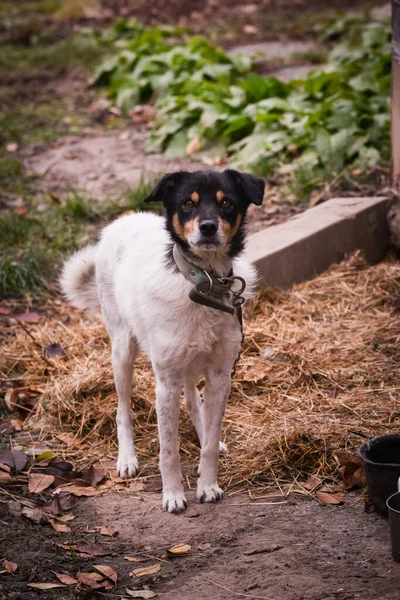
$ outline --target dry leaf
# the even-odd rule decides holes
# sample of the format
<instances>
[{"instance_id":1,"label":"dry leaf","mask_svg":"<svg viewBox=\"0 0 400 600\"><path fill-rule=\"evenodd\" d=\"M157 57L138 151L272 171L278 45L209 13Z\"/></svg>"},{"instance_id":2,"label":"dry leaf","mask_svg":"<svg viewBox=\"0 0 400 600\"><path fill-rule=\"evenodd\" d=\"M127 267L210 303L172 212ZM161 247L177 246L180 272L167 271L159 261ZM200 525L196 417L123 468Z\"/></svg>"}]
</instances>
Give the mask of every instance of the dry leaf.
<instances>
[{"instance_id":1,"label":"dry leaf","mask_svg":"<svg viewBox=\"0 0 400 600\"><path fill-rule=\"evenodd\" d=\"M307 480L303 485L307 490L312 490L318 487L323 483L321 479L318 477L314 475L310 475Z\"/></svg>"},{"instance_id":2,"label":"dry leaf","mask_svg":"<svg viewBox=\"0 0 400 600\"><path fill-rule=\"evenodd\" d=\"M4 558L3 563L4 571L0 571L3 573L13 573L17 570L18 566L17 563L14 563L5 559Z\"/></svg>"},{"instance_id":3,"label":"dry leaf","mask_svg":"<svg viewBox=\"0 0 400 600\"><path fill-rule=\"evenodd\" d=\"M43 583L33 583L27 584L27 586L33 588L42 590L46 590L58 588L62 588L67 587L63 584L59 583L41 582Z\"/></svg>"},{"instance_id":4,"label":"dry leaf","mask_svg":"<svg viewBox=\"0 0 400 600\"><path fill-rule=\"evenodd\" d=\"M199 136L195 137L189 141L186 147L186 152L187 156L191 156L195 154L201 150L203 146L203 144Z\"/></svg>"},{"instance_id":5,"label":"dry leaf","mask_svg":"<svg viewBox=\"0 0 400 600\"><path fill-rule=\"evenodd\" d=\"M130 556L124 556L124 559L130 562L134 562L138 563L142 562L146 562L148 559L144 557Z\"/></svg>"},{"instance_id":6,"label":"dry leaf","mask_svg":"<svg viewBox=\"0 0 400 600\"><path fill-rule=\"evenodd\" d=\"M56 545L66 550L76 549L76 545L75 544L67 543L59 543Z\"/></svg>"},{"instance_id":7,"label":"dry leaf","mask_svg":"<svg viewBox=\"0 0 400 600\"><path fill-rule=\"evenodd\" d=\"M23 470L26 465L28 458L25 454L19 451L13 450L9 450L5 452L0 456L0 463L7 465L11 468L12 472L18 472Z\"/></svg>"},{"instance_id":8,"label":"dry leaf","mask_svg":"<svg viewBox=\"0 0 400 600\"><path fill-rule=\"evenodd\" d=\"M321 503L326 504L330 504L335 505L343 503L345 496L345 494L339 492L334 494L320 491L317 491L315 494L316 497Z\"/></svg>"},{"instance_id":9,"label":"dry leaf","mask_svg":"<svg viewBox=\"0 0 400 600\"><path fill-rule=\"evenodd\" d=\"M7 306L0 306L0 314L5 315L5 316L9 315L12 311L11 307Z\"/></svg>"},{"instance_id":10,"label":"dry leaf","mask_svg":"<svg viewBox=\"0 0 400 600\"><path fill-rule=\"evenodd\" d=\"M103 565L93 565L93 569L94 568L101 573L115 584L116 584L117 578L118 578L117 574L111 567Z\"/></svg>"},{"instance_id":11,"label":"dry leaf","mask_svg":"<svg viewBox=\"0 0 400 600\"><path fill-rule=\"evenodd\" d=\"M91 486L95 487L100 483L106 478L106 474L105 472L98 469L96 469L92 466L87 470L86 474L86 478L89 483Z\"/></svg>"},{"instance_id":12,"label":"dry leaf","mask_svg":"<svg viewBox=\"0 0 400 600\"><path fill-rule=\"evenodd\" d=\"M104 577L99 573L79 573L78 578L78 582L90 588L94 589L98 589L104 587L106 587L105 583L110 583L103 581Z\"/></svg>"},{"instance_id":13,"label":"dry leaf","mask_svg":"<svg viewBox=\"0 0 400 600\"><path fill-rule=\"evenodd\" d=\"M65 585L74 585L78 583L77 579L74 578L74 577L67 573L57 573L53 571L54 575Z\"/></svg>"},{"instance_id":14,"label":"dry leaf","mask_svg":"<svg viewBox=\"0 0 400 600\"><path fill-rule=\"evenodd\" d=\"M156 564L149 567L146 567L133 570L129 575L131 576L138 577L150 575L152 575L158 572L159 571L161 567L161 563Z\"/></svg>"},{"instance_id":15,"label":"dry leaf","mask_svg":"<svg viewBox=\"0 0 400 600\"><path fill-rule=\"evenodd\" d=\"M43 347L43 354L44 358L49 359L62 358L66 356L65 352L61 345L57 343L52 343L54 344L49 344Z\"/></svg>"},{"instance_id":16,"label":"dry leaf","mask_svg":"<svg viewBox=\"0 0 400 600\"><path fill-rule=\"evenodd\" d=\"M156 597L157 594L152 591L148 590L132 590L126 589L126 592L130 597L137 598L145 600L150 599Z\"/></svg>"},{"instance_id":17,"label":"dry leaf","mask_svg":"<svg viewBox=\"0 0 400 600\"><path fill-rule=\"evenodd\" d=\"M34 312L26 312L16 316L16 319L19 321L31 324L36 324L39 322L40 316L38 313Z\"/></svg>"},{"instance_id":18,"label":"dry leaf","mask_svg":"<svg viewBox=\"0 0 400 600\"><path fill-rule=\"evenodd\" d=\"M56 520L64 523L68 522L74 519L75 519L75 515L71 514L66 514L68 515L63 515L56 517Z\"/></svg>"},{"instance_id":19,"label":"dry leaf","mask_svg":"<svg viewBox=\"0 0 400 600\"><path fill-rule=\"evenodd\" d=\"M39 493L43 491L52 485L54 481L54 475L49 475L38 473L31 473L29 476L29 481L28 486L29 492L34 493Z\"/></svg>"},{"instance_id":20,"label":"dry leaf","mask_svg":"<svg viewBox=\"0 0 400 600\"><path fill-rule=\"evenodd\" d=\"M175 545L166 551L170 554L177 555L184 555L188 553L191 549L191 546L187 544L182 543L180 544Z\"/></svg>"},{"instance_id":21,"label":"dry leaf","mask_svg":"<svg viewBox=\"0 0 400 600\"><path fill-rule=\"evenodd\" d=\"M106 527L102 526L99 531L100 534L105 536L114 537L118 534L118 531L110 529Z\"/></svg>"},{"instance_id":22,"label":"dry leaf","mask_svg":"<svg viewBox=\"0 0 400 600\"><path fill-rule=\"evenodd\" d=\"M24 506L22 510L22 514L27 518L37 524L43 524L47 523L48 519L47 515L37 508L33 508L25 506Z\"/></svg>"},{"instance_id":23,"label":"dry leaf","mask_svg":"<svg viewBox=\"0 0 400 600\"><path fill-rule=\"evenodd\" d=\"M81 496L85 496L89 497L98 495L100 492L96 489L91 486L80 486L73 484L66 484L68 485L58 487L59 490L67 492L72 495L80 497Z\"/></svg>"},{"instance_id":24,"label":"dry leaf","mask_svg":"<svg viewBox=\"0 0 400 600\"><path fill-rule=\"evenodd\" d=\"M56 520L49 518L49 522L55 531L62 533L68 533L70 532L70 528L64 523L58 523Z\"/></svg>"}]
</instances>

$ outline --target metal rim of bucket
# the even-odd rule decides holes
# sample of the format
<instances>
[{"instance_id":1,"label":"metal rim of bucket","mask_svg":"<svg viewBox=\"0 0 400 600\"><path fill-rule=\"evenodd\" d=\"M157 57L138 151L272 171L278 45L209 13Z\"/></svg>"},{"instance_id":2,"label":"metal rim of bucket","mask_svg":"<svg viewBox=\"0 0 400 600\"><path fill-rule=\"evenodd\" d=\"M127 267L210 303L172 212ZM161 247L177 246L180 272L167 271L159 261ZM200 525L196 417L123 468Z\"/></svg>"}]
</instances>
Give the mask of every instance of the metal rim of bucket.
<instances>
[{"instance_id":1,"label":"metal rim of bucket","mask_svg":"<svg viewBox=\"0 0 400 600\"><path fill-rule=\"evenodd\" d=\"M400 510L398 510L394 508L389 505L390 500L396 496L400 497L400 491L398 491L396 492L390 496L388 498L386 501L386 505L389 511L391 511L395 513L400 514Z\"/></svg>"},{"instance_id":2,"label":"metal rim of bucket","mask_svg":"<svg viewBox=\"0 0 400 600\"><path fill-rule=\"evenodd\" d=\"M399 463L378 463L374 461L367 457L365 453L369 449L372 444L378 440L396 440L400 442L400 434L387 434L389 435L379 436L373 437L360 447L358 453L361 459L366 463L373 465L377 465L386 467L399 468Z\"/></svg>"}]
</instances>

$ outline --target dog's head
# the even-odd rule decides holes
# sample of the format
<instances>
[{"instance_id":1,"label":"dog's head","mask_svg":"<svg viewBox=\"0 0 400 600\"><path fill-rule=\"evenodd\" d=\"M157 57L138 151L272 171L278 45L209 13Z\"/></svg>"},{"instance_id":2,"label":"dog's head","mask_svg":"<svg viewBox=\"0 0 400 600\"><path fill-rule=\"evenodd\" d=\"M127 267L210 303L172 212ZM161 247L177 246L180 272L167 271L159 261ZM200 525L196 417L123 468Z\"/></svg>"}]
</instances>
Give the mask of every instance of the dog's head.
<instances>
[{"instance_id":1,"label":"dog's head","mask_svg":"<svg viewBox=\"0 0 400 600\"><path fill-rule=\"evenodd\" d=\"M162 201L166 209L167 227L174 241L184 249L201 256L208 252L220 252L234 257L243 249L244 237L244 222L247 209L250 203L262 205L265 184L263 180L252 175L228 169L221 173L210 171L180 172L168 174L163 177L145 200L145 202Z\"/></svg>"}]
</instances>

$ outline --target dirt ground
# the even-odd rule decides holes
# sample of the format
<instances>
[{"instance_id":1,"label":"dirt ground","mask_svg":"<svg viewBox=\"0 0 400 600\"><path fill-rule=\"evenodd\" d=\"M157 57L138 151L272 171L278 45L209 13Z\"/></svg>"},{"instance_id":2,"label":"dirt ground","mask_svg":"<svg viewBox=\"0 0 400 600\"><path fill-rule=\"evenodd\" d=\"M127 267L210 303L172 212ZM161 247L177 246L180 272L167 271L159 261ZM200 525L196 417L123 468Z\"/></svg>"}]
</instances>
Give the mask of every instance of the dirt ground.
<instances>
[{"instance_id":1,"label":"dirt ground","mask_svg":"<svg viewBox=\"0 0 400 600\"><path fill-rule=\"evenodd\" d=\"M192 491L188 492L189 510L179 517L161 512L161 494L121 492L79 500L69 534L58 533L46 525L35 525L20 514L20 508L0 491L0 565L4 558L18 564L15 574L0 574L0 600L18 600L90 598L127 598L126 588L137 590L147 588L166 600L199 600L205 597L228 600L238 597L277 600L393 600L400 586L400 566L391 560L388 521L376 514L365 512L361 492L348 494L345 505L337 507L324 506L312 499L269 497L253 503L247 495L229 495L222 504L208 506L198 504ZM43 188L58 191L82 187L89 196L118 195L126 187L134 187L144 172L151 176L179 168L204 168L204 164L191 161L170 161L159 155L145 155L143 150L147 132L130 124L110 133L97 126L85 135L63 137L52 144L18 149L27 167L39 175L39 183ZM276 2L267 0L237 3L209 0L205 2L174 0L168 3L152 0L138 3L113 2L113 11L142 17L146 22L163 23L168 22L194 26L197 31L204 31L211 20L213 33L226 47L274 40L305 40L313 25L312 16L327 8L321 0ZM79 591L73 587L42 591L27 588L28 582L57 581L53 572L88 572L94 564L110 565L118 574L117 588L111 591ZM283 221L301 209L289 204L280 206L272 201L260 212L249 215L249 232ZM84 558L58 546L59 542L76 543L94 543L103 547L104 555ZM164 556L168 548L180 542L192 545L189 554L171 559ZM158 564L162 566L157 574L138 578L129 576L132 569ZM76 79L76 94L71 101L72 112L87 92L85 81ZM116 537L110 538L84 531L103 524L117 531ZM56 86L61 97L71 93L69 80L60 78ZM329 4L329 10L347 8L348 3L338 0ZM293 26L300 13L304 14L306 29ZM126 555L148 558L138 564L124 560ZM374 5L378 2L357 1L351 7ZM245 33L244 25L253 26L253 33Z\"/></svg>"},{"instance_id":2,"label":"dirt ground","mask_svg":"<svg viewBox=\"0 0 400 600\"><path fill-rule=\"evenodd\" d=\"M0 575L0 598L10 600L35 600L42 597L60 600L77 597L124 597L125 589L136 590L146 587L165 600L199 600L204 597L225 600L237 597L276 600L393 600L400 583L400 565L391 560L388 521L376 514L366 514L359 494L350 495L350 503L344 508L318 505L316 501L271 499L252 502L245 495L234 495L215 505L201 505L195 500L193 492L188 492L189 508L181 517L164 513L160 510L160 493L147 493L141 496L127 493L115 494L80 501L76 519L70 523L72 533L68 536L53 531L47 526L29 524L23 517L10 516L5 503L0 505L0 538L1 556L19 565L15 574ZM91 596L74 591L74 587L39 592L26 588L28 581L56 581L53 572L89 572L93 563L111 566L118 574L117 588L111 593ZM70 553L57 546L59 542L76 543L95 543L104 550L105 556L72 559ZM105 525L119 532L116 537L100 541L93 533L85 533L85 529ZM188 543L192 548L187 555L165 559L165 550L178 543ZM148 567L158 563L162 566L156 575L133 577L128 574L137 567ZM137 564L123 559L133 555L148 559Z\"/></svg>"}]
</instances>

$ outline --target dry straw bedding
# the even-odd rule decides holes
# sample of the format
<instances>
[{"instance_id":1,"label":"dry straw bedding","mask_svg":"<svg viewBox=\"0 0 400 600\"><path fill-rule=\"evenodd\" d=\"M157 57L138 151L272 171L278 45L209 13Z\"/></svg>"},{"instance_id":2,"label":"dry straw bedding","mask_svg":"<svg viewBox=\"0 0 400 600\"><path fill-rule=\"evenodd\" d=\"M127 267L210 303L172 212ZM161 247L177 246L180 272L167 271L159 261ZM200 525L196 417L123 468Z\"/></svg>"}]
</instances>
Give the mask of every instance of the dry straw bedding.
<instances>
[{"instance_id":1,"label":"dry straw bedding","mask_svg":"<svg viewBox=\"0 0 400 600\"><path fill-rule=\"evenodd\" d=\"M244 348L234 379L223 430L223 439L229 444L230 454L221 460L220 479L225 486L263 486L290 483L311 474L335 478L337 471L336 450L356 450L367 436L398 431L400 415L400 363L399 352L400 330L400 264L392 255L378 265L368 266L358 255L311 281L298 285L290 292L271 290L264 291L246 310ZM97 458L110 459L116 456L115 412L117 404L110 362L108 338L100 321L55 301L38 326L30 326L36 343L19 327L10 327L0 365L4 378L12 371L23 372L23 381L44 389L43 398L37 415L29 423L29 431L40 431L41 439L57 443L61 453L79 463ZM135 369L132 392L136 444L143 475L156 475L158 446L154 395L154 377L145 357L140 357ZM196 435L184 409L181 420L181 451L183 468L188 480L194 481L199 452ZM68 356L50 366L41 359L40 346L57 342L62 344Z\"/></svg>"}]
</instances>

